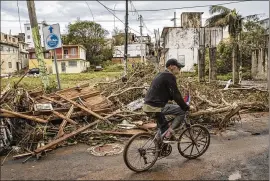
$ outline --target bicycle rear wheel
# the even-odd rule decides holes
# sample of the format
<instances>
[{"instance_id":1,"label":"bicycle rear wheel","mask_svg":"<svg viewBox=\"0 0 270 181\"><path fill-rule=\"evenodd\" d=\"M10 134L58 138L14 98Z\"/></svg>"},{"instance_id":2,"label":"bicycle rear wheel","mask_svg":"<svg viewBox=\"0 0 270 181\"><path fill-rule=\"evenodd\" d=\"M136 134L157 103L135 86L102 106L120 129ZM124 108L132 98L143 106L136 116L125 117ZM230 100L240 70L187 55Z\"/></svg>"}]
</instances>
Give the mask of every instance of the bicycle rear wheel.
<instances>
[{"instance_id":1,"label":"bicycle rear wheel","mask_svg":"<svg viewBox=\"0 0 270 181\"><path fill-rule=\"evenodd\" d=\"M154 136L152 134L148 133L139 133L130 138L129 142L126 145L123 153L124 161L127 167L133 171L138 172L140 172L145 171L149 169L154 165L158 158L159 153L158 148L158 143L154 140Z\"/></svg>"},{"instance_id":2,"label":"bicycle rear wheel","mask_svg":"<svg viewBox=\"0 0 270 181\"><path fill-rule=\"evenodd\" d=\"M178 150L181 155L186 158L191 159L195 159L199 157L205 153L208 148L210 144L210 134L208 130L208 129L201 125L193 125L189 128L186 128L181 134L179 138L178 146Z\"/></svg>"}]
</instances>

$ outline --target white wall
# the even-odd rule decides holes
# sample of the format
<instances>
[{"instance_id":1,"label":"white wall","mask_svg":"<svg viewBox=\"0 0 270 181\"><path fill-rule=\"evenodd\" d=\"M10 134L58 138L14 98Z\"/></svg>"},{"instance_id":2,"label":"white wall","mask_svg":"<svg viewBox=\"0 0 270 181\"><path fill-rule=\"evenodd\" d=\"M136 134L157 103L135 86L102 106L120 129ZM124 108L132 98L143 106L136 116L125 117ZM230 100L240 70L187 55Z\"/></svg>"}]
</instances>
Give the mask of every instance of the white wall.
<instances>
[{"instance_id":1,"label":"white wall","mask_svg":"<svg viewBox=\"0 0 270 181\"><path fill-rule=\"evenodd\" d=\"M1 57L0 55L1 60L0 63L2 64L1 67L1 74L5 74L12 73L16 71L17 71L17 62L19 63L21 62L18 62L18 48L12 46L1 44ZM19 64L19 70L21 67L21 65ZM10 64L11 66L11 67L9 66Z\"/></svg>"},{"instance_id":2,"label":"white wall","mask_svg":"<svg viewBox=\"0 0 270 181\"><path fill-rule=\"evenodd\" d=\"M67 61L57 61L58 68L58 72L61 73L80 73L85 70L86 70L87 66L89 65L86 61L80 60L71 60ZM76 67L68 65L70 64L68 63L72 61L76 61L77 62L77 66ZM66 72L63 72L62 69L62 62L66 63L65 64L66 70ZM56 74L54 61L52 66L53 68L53 74Z\"/></svg>"},{"instance_id":3,"label":"white wall","mask_svg":"<svg viewBox=\"0 0 270 181\"><path fill-rule=\"evenodd\" d=\"M80 54L80 58L84 60L86 60L86 53L85 49L84 49L80 47L79 48Z\"/></svg>"},{"instance_id":4,"label":"white wall","mask_svg":"<svg viewBox=\"0 0 270 181\"><path fill-rule=\"evenodd\" d=\"M25 34L25 43L29 44L30 49L31 48L34 48L34 44L33 39L31 25L29 24L24 24ZM44 25L42 23L38 23L39 29L39 33L41 37L41 46L44 47L43 31L43 29ZM29 29L29 30L27 29L28 27ZM30 36L30 40L29 38Z\"/></svg>"},{"instance_id":5,"label":"white wall","mask_svg":"<svg viewBox=\"0 0 270 181\"><path fill-rule=\"evenodd\" d=\"M141 44L129 44L128 47L128 55L129 53L128 57L134 57L141 56ZM124 45L120 46L114 46L114 50L113 57L123 57L124 55ZM146 50L146 44L142 44L142 54L145 58Z\"/></svg>"},{"instance_id":6,"label":"white wall","mask_svg":"<svg viewBox=\"0 0 270 181\"><path fill-rule=\"evenodd\" d=\"M186 71L194 71L193 66L193 65L198 63L198 55L200 30L196 28L170 28L167 33L164 40L165 44L165 48L169 50L165 53L165 63L168 59L172 58L176 58L180 63L185 63L185 67L181 70ZM211 41L215 40L216 44L218 44L222 39L222 29L221 29L217 31L217 35L214 40L213 37L214 34L211 33ZM206 37L206 41L210 39L210 35L209 33L209 37ZM181 60L183 61L185 62L181 62ZM180 58L182 57L183 59Z\"/></svg>"}]
</instances>

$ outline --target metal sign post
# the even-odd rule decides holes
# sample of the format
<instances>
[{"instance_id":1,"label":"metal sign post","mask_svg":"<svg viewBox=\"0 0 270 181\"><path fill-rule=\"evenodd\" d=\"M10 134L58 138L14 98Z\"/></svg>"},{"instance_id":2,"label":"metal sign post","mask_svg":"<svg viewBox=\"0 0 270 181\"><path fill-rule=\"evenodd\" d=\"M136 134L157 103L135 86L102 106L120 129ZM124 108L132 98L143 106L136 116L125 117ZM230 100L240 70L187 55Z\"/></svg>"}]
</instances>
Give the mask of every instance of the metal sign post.
<instances>
[{"instance_id":1,"label":"metal sign post","mask_svg":"<svg viewBox=\"0 0 270 181\"><path fill-rule=\"evenodd\" d=\"M47 26L43 28L43 35L45 43L45 49L48 50L53 50L54 52L54 61L56 73L58 85L58 89L61 89L61 86L59 76L57 61L56 53L56 49L62 47L62 44L60 32L60 28L59 24L52 24L54 25Z\"/></svg>"}]
</instances>

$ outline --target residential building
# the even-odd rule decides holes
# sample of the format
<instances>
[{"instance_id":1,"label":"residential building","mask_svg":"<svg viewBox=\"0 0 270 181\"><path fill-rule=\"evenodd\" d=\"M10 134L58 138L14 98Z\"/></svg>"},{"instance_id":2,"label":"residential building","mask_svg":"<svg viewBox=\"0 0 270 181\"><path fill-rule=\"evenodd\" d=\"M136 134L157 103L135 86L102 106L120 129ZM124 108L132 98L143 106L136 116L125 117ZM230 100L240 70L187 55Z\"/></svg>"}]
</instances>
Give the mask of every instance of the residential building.
<instances>
[{"instance_id":1,"label":"residential building","mask_svg":"<svg viewBox=\"0 0 270 181\"><path fill-rule=\"evenodd\" d=\"M86 70L89 66L90 68L90 64L87 60L86 62L86 49L84 46L80 45L64 45L60 48L56 49L56 55L58 68L58 72L61 73L80 73ZM54 65L52 66L53 74L57 73L56 72L55 67ZM55 52L51 51L52 58L53 60L54 54L54 53Z\"/></svg>"},{"instance_id":2,"label":"residential building","mask_svg":"<svg viewBox=\"0 0 270 181\"><path fill-rule=\"evenodd\" d=\"M202 13L194 13L194 16L191 15L191 13L185 14L181 16L182 21L181 27L164 27L161 36L163 40L163 49L164 47L163 54L164 52L163 58L164 62L160 62L161 65L165 65L166 61L171 58L175 58L181 63L186 64L182 71L194 71L194 64L198 64L198 51L200 47L216 47L223 38L223 28L207 28L201 27L201 22L200 18ZM190 16L191 20L186 19ZM196 16L198 20L194 19Z\"/></svg>"},{"instance_id":3,"label":"residential building","mask_svg":"<svg viewBox=\"0 0 270 181\"><path fill-rule=\"evenodd\" d=\"M1 32L0 48L1 54L1 64L0 62L1 68L1 74L9 74L17 71L21 69L20 63L18 60L19 51L17 50L19 49L18 42L18 38L14 37L10 35L5 34Z\"/></svg>"},{"instance_id":4,"label":"residential building","mask_svg":"<svg viewBox=\"0 0 270 181\"><path fill-rule=\"evenodd\" d=\"M47 72L48 73L52 73L53 71L53 63L51 54L49 50L45 50L45 48L43 48L43 53L45 65ZM28 53L29 61L29 69L36 68L40 67L39 66L37 58L35 53L35 49L33 48L29 49L28 48L29 55Z\"/></svg>"},{"instance_id":5,"label":"residential building","mask_svg":"<svg viewBox=\"0 0 270 181\"><path fill-rule=\"evenodd\" d=\"M141 44L137 43L135 44L128 44L128 55L127 55L129 63L130 62L141 62L141 53L144 61L145 60L147 55L148 55L149 49L146 43L143 43L142 46L142 53L141 51ZM120 45L122 46L114 46L114 51L112 61L114 63L121 63L123 59L124 55L124 45Z\"/></svg>"},{"instance_id":6,"label":"residential building","mask_svg":"<svg viewBox=\"0 0 270 181\"><path fill-rule=\"evenodd\" d=\"M33 39L32 31L30 23L26 23L25 25L24 23L25 33L25 43L29 44L29 48L34 48L34 44ZM48 26L48 24L44 22L40 23L38 23L39 33L40 34L41 46L44 47L43 31L43 27L46 26Z\"/></svg>"},{"instance_id":7,"label":"residential building","mask_svg":"<svg viewBox=\"0 0 270 181\"><path fill-rule=\"evenodd\" d=\"M29 59L28 55L29 57L28 53L29 55L28 48L29 50L28 44L22 41L19 41L18 44L19 48L18 52L19 51L18 61L19 61L21 65L21 69L26 68L29 66Z\"/></svg>"},{"instance_id":8,"label":"residential building","mask_svg":"<svg viewBox=\"0 0 270 181\"><path fill-rule=\"evenodd\" d=\"M56 48L56 56L58 68L58 72L61 73L79 73L86 70L90 65L88 61L86 61L86 50L83 46L79 45L64 45L60 48ZM43 49L43 53L45 65L48 73L52 73L54 74L56 73L54 61L54 51L51 51ZM35 50L33 48L29 50L29 69L36 68L38 68L38 61L35 54Z\"/></svg>"}]
</instances>

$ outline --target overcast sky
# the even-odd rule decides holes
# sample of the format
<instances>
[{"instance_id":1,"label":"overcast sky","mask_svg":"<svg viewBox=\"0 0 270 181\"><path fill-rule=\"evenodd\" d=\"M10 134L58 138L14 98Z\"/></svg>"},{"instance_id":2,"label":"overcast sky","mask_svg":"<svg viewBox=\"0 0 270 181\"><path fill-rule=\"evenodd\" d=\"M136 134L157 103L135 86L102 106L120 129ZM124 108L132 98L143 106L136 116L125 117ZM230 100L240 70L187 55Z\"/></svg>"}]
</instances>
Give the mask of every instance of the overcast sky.
<instances>
[{"instance_id":1,"label":"overcast sky","mask_svg":"<svg viewBox=\"0 0 270 181\"><path fill-rule=\"evenodd\" d=\"M45 20L49 24L60 23L61 33L66 33L66 27L70 21L72 23L78 19L83 20L93 20L93 18L85 1L35 1L36 11L37 17L39 22ZM143 16L146 27L144 25L143 32L144 35L148 34L151 35L154 29L159 29L161 33L163 27L168 26L173 26L173 22L169 20L173 17L175 11L176 11L177 21L177 25L180 26L180 16L182 12L204 12L202 17L203 24L209 16L209 7L203 7L199 8L185 8L180 10L173 10L150 12L138 12ZM232 2L233 1L132 1L137 10L154 9L175 8L210 5ZM21 32L20 27L17 4L17 1L1 1L1 32L7 33L11 30L13 35L17 34ZM269 18L269 1L250 1L248 2L243 2L225 5L223 6L230 8L235 8L244 16L255 14L262 14L262 18ZM114 16L108 12L105 8L96 1L87 1L94 16L94 20L102 25L106 29L110 32L112 32L114 25ZM25 1L18 1L21 22L22 32L24 32L24 23L29 22L29 18L26 3ZM100 2L112 9L121 10L125 10L125 1L102 1ZM139 32L139 21L137 21L137 13L129 12L129 26L133 29ZM117 19L115 21L115 26L121 29L124 29L124 25ZM124 12L116 12L116 16L120 18L124 23ZM129 10L131 7L129 3Z\"/></svg>"}]
</instances>

